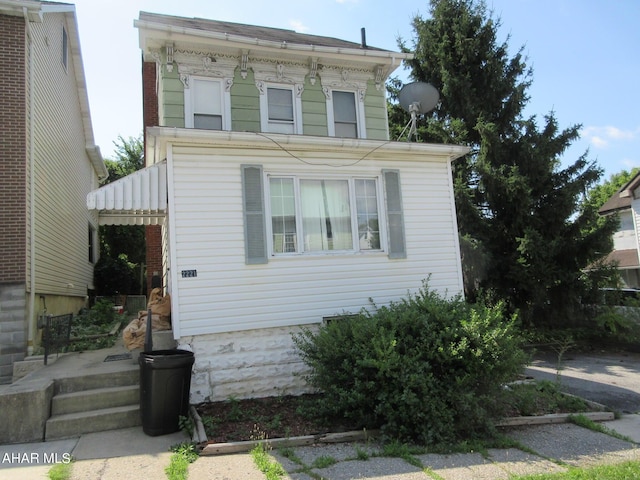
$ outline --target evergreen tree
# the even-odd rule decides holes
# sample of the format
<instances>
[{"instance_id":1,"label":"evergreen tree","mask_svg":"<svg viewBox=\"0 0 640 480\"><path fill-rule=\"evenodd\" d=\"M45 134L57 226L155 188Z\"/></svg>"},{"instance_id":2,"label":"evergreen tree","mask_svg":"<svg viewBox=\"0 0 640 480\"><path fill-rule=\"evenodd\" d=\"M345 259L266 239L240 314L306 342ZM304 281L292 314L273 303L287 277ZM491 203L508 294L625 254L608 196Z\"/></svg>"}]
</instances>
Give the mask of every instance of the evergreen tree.
<instances>
[{"instance_id":1,"label":"evergreen tree","mask_svg":"<svg viewBox=\"0 0 640 480\"><path fill-rule=\"evenodd\" d=\"M415 59L408 61L412 80L431 83L441 92L441 103L420 123L419 136L422 141L465 144L473 148L470 154L454 163L454 184L467 296L472 299L478 288L490 290L506 300L513 310L518 310L526 323L554 322L556 317L567 318L577 311L586 284L584 270L611 249L611 236L616 224L609 220L599 223L597 211L583 206L584 194L596 184L602 172L585 154L568 167L561 168L560 157L579 136L579 124L560 131L553 112L544 117L542 128L538 127L535 117L523 118L523 110L529 99L527 92L532 80L532 71L526 66L521 49L510 58L507 42L499 43L496 35L501 22L494 19L482 0L430 0L430 18L415 17L413 24L415 35L413 48L409 49L401 40L401 49L415 52ZM396 105L389 106L393 132L397 133L409 117ZM397 94L401 86L397 80L390 83L391 98Z\"/></svg>"}]
</instances>

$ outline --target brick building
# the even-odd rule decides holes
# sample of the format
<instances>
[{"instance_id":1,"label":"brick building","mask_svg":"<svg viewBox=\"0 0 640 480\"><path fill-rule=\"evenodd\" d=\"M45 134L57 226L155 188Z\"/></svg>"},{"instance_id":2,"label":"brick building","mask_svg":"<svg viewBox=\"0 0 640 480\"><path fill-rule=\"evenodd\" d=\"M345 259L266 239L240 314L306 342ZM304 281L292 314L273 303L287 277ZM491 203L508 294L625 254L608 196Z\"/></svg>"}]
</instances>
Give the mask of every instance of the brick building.
<instances>
[{"instance_id":1,"label":"brick building","mask_svg":"<svg viewBox=\"0 0 640 480\"><path fill-rule=\"evenodd\" d=\"M0 37L3 47L0 52L3 69L3 86L0 93L0 256L0 383L11 382L14 362L21 360L38 346L41 334L37 321L40 315L72 313L84 306L87 294L93 287L93 267L97 257L97 217L86 210L85 195L97 186L107 172L98 148L94 144L74 6L60 3L0 0Z\"/></svg>"}]
</instances>

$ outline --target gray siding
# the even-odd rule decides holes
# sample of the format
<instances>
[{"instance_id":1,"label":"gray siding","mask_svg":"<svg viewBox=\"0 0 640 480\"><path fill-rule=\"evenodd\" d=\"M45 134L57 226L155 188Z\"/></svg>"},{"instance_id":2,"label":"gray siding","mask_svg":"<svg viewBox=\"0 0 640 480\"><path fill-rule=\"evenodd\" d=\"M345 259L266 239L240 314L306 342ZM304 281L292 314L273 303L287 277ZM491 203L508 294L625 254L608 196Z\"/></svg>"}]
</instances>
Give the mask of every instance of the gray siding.
<instances>
[{"instance_id":1,"label":"gray siding","mask_svg":"<svg viewBox=\"0 0 640 480\"><path fill-rule=\"evenodd\" d=\"M69 296L86 296L88 286L93 286L93 267L88 258L88 224L95 221L86 208L86 196L96 181L96 176L85 150L86 144L74 71L75 65L73 51L68 58L68 70L64 69L61 59L62 43L62 32L65 16L61 14L45 14L43 23L32 23L35 63L33 126L34 144L35 192L36 290L41 293Z\"/></svg>"}]
</instances>

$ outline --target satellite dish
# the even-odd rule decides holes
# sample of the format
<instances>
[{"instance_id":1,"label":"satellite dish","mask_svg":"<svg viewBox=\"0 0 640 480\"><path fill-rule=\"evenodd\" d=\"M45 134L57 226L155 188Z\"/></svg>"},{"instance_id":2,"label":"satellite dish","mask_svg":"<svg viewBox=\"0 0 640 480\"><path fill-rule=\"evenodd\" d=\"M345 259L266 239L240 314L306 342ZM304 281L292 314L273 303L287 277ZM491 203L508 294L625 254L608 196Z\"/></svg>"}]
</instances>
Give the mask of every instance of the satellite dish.
<instances>
[{"instance_id":1,"label":"satellite dish","mask_svg":"<svg viewBox=\"0 0 640 480\"><path fill-rule=\"evenodd\" d=\"M434 86L428 83L420 82L413 82L403 86L399 93L398 98L400 105L411 114L410 129L407 142L411 140L411 135L416 133L416 125L417 115L426 113L434 109L439 100L439 92Z\"/></svg>"}]
</instances>

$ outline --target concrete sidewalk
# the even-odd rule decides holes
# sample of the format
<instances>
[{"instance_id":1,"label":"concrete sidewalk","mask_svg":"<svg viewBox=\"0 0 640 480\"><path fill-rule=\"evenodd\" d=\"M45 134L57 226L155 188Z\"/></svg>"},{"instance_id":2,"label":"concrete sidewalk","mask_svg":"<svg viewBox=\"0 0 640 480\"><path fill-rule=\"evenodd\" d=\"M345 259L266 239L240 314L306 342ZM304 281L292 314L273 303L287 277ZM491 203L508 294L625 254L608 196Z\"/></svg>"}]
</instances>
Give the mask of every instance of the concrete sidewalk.
<instances>
[{"instance_id":1,"label":"concrete sidewalk","mask_svg":"<svg viewBox=\"0 0 640 480\"><path fill-rule=\"evenodd\" d=\"M299 480L311 480L310 472L329 480L364 479L428 480L432 471L445 480L468 479L505 479L514 474L541 473L566 470L568 466L586 466L640 459L640 415L634 414L603 424L631 438L631 442L569 424L546 425L512 428L506 431L508 435L526 448L527 452L517 449L491 449L486 458L478 453L443 455L429 454L415 455L410 460L381 456L381 447L375 443L351 443L298 447L285 450L274 450L270 452L289 474L284 479ZM189 440L182 432L156 437L145 436L140 426L126 429L84 435L77 439L48 442L0 446L0 480L26 479L46 479L52 463L65 461L71 454L74 458L71 480L153 480L166 478L165 469L170 463L170 446ZM265 478L254 464L249 453L215 456L202 456L189 467L189 480L253 480Z\"/></svg>"}]
</instances>

